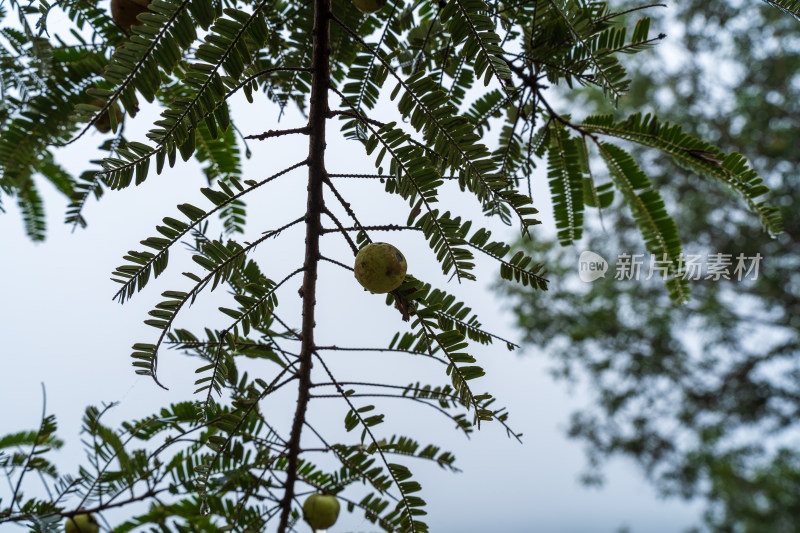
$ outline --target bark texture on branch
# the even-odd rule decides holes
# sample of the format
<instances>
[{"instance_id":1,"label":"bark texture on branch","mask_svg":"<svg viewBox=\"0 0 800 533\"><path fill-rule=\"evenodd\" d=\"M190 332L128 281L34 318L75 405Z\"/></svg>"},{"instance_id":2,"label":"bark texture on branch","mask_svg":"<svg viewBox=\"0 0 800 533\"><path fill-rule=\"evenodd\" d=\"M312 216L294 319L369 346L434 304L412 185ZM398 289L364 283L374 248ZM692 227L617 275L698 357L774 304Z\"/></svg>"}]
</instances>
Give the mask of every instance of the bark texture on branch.
<instances>
[{"instance_id":1,"label":"bark texture on branch","mask_svg":"<svg viewBox=\"0 0 800 533\"><path fill-rule=\"evenodd\" d=\"M330 24L331 0L314 0L314 25L312 33L312 79L308 127L309 143L309 173L306 220L306 246L303 284L301 292L303 298L302 313L300 363L297 407L288 444L287 474L278 532L285 533L287 528L294 496L301 436L307 410L311 380L312 357L315 348L314 337L317 269L320 258L319 241L322 232L321 215L325 208L323 194L323 183L326 177L324 156L326 144L325 131L328 114L328 94L330 79L329 61L330 57Z\"/></svg>"}]
</instances>

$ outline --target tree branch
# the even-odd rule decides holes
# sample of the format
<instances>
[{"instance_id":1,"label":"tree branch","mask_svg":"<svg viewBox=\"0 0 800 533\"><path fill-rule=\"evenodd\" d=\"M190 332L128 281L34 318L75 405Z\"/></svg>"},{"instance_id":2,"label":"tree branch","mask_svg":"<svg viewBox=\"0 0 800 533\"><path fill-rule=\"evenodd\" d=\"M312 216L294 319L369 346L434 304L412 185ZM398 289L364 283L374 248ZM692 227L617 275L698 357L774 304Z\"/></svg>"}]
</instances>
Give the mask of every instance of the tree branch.
<instances>
[{"instance_id":1,"label":"tree branch","mask_svg":"<svg viewBox=\"0 0 800 533\"><path fill-rule=\"evenodd\" d=\"M325 133L328 110L328 93L330 85L330 32L331 0L314 0L314 24L312 32L312 77L308 128L309 140L309 174L306 222L306 251L304 267L304 276L301 294L303 298L299 379L297 406L288 445L285 489L277 533L286 533L295 492L294 485L297 480L298 461L301 448L300 443L309 397L311 378L312 356L314 352L314 334L317 272L320 255L319 242L322 227L321 214L325 208L323 194L323 183L326 174L324 161L326 144Z\"/></svg>"}]
</instances>

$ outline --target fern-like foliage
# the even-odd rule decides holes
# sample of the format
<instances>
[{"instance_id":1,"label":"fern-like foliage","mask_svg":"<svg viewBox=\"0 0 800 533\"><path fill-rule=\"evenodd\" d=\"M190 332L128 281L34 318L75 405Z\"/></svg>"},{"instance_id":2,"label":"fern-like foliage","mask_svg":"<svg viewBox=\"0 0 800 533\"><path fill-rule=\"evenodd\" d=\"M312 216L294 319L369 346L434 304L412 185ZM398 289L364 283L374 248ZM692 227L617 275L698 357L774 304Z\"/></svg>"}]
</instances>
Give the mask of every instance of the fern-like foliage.
<instances>
[{"instance_id":1,"label":"fern-like foliage","mask_svg":"<svg viewBox=\"0 0 800 533\"><path fill-rule=\"evenodd\" d=\"M574 243L580 239L583 225L583 175L580 165L580 155L579 141L571 137L565 128L554 122L551 145L548 151L548 176L553 202L553 207L559 241L564 245Z\"/></svg>"},{"instance_id":2,"label":"fern-like foliage","mask_svg":"<svg viewBox=\"0 0 800 533\"><path fill-rule=\"evenodd\" d=\"M688 297L688 285L674 268L677 263L681 248L676 225L673 219L667 214L664 203L659 193L652 188L650 181L632 157L622 149L613 144L601 143L598 148L607 165L615 185L626 198L633 212L635 220L644 238L648 251L656 257L672 266L670 270L671 278L667 284L673 298L683 303Z\"/></svg>"},{"instance_id":3,"label":"fern-like foliage","mask_svg":"<svg viewBox=\"0 0 800 533\"><path fill-rule=\"evenodd\" d=\"M757 214L766 230L774 235L781 232L782 228L779 210L763 200L759 201L769 190L757 172L750 167L744 157L736 153L727 154L710 144L685 133L679 125L660 122L655 116L635 114L624 121L616 123L610 115L589 117L585 120L586 130L627 140L662 151L671 156L677 164L700 175L719 180L725 183L743 197L752 210Z\"/></svg>"},{"instance_id":4,"label":"fern-like foliage","mask_svg":"<svg viewBox=\"0 0 800 533\"><path fill-rule=\"evenodd\" d=\"M45 236L45 221L41 196L34 178L39 177L49 180L63 195L72 196L73 178L56 163L49 143L64 137L75 126L71 116L74 102L86 102L88 97L83 94L86 81L100 74L105 61L99 52L64 49L53 49L50 43L41 38L27 39L24 33L3 28L2 36L11 45L3 50L3 64L12 65L0 73L0 83L3 87L3 109L0 125L0 193L16 197L24 219L26 232L34 240L42 240Z\"/></svg>"}]
</instances>

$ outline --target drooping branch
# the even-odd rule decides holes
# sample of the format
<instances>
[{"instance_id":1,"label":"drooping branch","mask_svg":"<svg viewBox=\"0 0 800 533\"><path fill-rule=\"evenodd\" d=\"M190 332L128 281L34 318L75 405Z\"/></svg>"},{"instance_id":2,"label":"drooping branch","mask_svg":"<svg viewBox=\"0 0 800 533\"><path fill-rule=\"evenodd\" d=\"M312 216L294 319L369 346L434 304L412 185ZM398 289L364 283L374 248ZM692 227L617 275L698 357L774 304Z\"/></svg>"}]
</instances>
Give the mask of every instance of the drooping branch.
<instances>
[{"instance_id":1,"label":"drooping branch","mask_svg":"<svg viewBox=\"0 0 800 533\"><path fill-rule=\"evenodd\" d=\"M303 268L299 268L286 276L278 283L271 287L264 295L259 298L251 305L231 324L218 335L221 341L225 340L228 335L234 330L239 323L266 301L268 301L283 284L300 272ZM209 384L206 399L203 404L203 410L207 413L212 401L213 393L216 389L215 384L220 374L220 367L222 363L222 356L224 343L220 342L217 347L216 354L211 364L212 376L203 379L208 379Z\"/></svg>"},{"instance_id":2,"label":"drooping branch","mask_svg":"<svg viewBox=\"0 0 800 533\"><path fill-rule=\"evenodd\" d=\"M345 210L348 215L353 221L355 223L356 227L363 228L364 227L360 222L356 216L352 208L350 203L346 201L333 184L327 176L324 183L330 188L334 195ZM367 237L368 242L371 242L367 233L362 229L362 231Z\"/></svg>"},{"instance_id":3,"label":"drooping branch","mask_svg":"<svg viewBox=\"0 0 800 533\"><path fill-rule=\"evenodd\" d=\"M348 405L352 413L358 420L365 432L376 447L377 453L386 467L387 471L401 494L401 503L405 513L409 520L409 529L415 532L414 518L415 514L412 510L406 489L397 476L391 465L388 461L378 441L369 426L365 421L359 411L350 400L348 395L337 381L328 367L320 355L316 353L321 364L338 393L338 397L342 398Z\"/></svg>"},{"instance_id":4,"label":"drooping branch","mask_svg":"<svg viewBox=\"0 0 800 533\"><path fill-rule=\"evenodd\" d=\"M11 502L9 506L9 510L13 510L13 506L15 501L19 507L17 500L22 484L23 479L30 465L31 461L34 457L38 443L43 439L39 438L46 432L47 425L46 402L46 391L43 382L42 385L42 411L40 427L37 431L37 435L30 452L27 457L19 477L12 493Z\"/></svg>"},{"instance_id":5,"label":"drooping branch","mask_svg":"<svg viewBox=\"0 0 800 533\"><path fill-rule=\"evenodd\" d=\"M350 246L352 251L354 255L358 255L358 248L351 238L342 224L338 219L329 209L325 208L325 213L334 222L338 229L337 230L321 229L321 235L330 231L337 231L341 233Z\"/></svg>"},{"instance_id":6,"label":"drooping branch","mask_svg":"<svg viewBox=\"0 0 800 533\"><path fill-rule=\"evenodd\" d=\"M246 194L308 163L304 160L280 171L250 186L220 202L213 208L207 211L203 215L191 220L184 229L176 233L158 252L153 254L151 258L137 266L135 270L118 268L113 275L117 276L114 280L123 285L117 292L112 299L123 303L133 295L135 290L141 290L144 285L143 278L149 278L150 270L160 261L164 261L171 246L178 242L188 233L213 214L228 206ZM119 278L128 277L127 281Z\"/></svg>"},{"instance_id":7,"label":"drooping branch","mask_svg":"<svg viewBox=\"0 0 800 533\"><path fill-rule=\"evenodd\" d=\"M165 339L167 334L170 330L174 321L177 317L179 312L187 302L193 302L196 297L207 285L223 268L244 255L266 240L279 234L286 229L302 221L303 216L275 230L268 232L263 236L237 251L216 266L203 278L198 280L194 287L188 292L184 294L173 308L171 315L161 326L162 331L157 341L153 346L151 351L152 355L152 371L150 375L157 384L166 390L169 390L157 379L157 356L158 350ZM138 351L139 345L134 345Z\"/></svg>"},{"instance_id":8,"label":"drooping branch","mask_svg":"<svg viewBox=\"0 0 800 533\"><path fill-rule=\"evenodd\" d=\"M299 67L273 67L258 72L240 82L239 84L229 90L215 105L200 116L199 118L204 119L212 115L235 94L247 84L258 78L274 72L308 72L309 68ZM112 168L107 168L97 172L97 176L108 176L121 171L132 170L164 149L167 139L177 129L176 125L164 132L164 136L158 142L157 146L153 148L133 159ZM187 127L187 132L194 130L196 126ZM185 116L187 112L178 117L182 120Z\"/></svg>"}]
</instances>

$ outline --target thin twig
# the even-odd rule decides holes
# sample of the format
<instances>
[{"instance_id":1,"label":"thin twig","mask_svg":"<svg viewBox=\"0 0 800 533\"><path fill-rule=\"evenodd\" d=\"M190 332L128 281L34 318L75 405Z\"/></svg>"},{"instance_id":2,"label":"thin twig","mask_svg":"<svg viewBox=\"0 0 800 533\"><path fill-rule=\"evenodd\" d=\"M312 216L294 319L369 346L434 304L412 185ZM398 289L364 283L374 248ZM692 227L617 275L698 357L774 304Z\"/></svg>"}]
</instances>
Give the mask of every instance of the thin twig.
<instances>
[{"instance_id":1,"label":"thin twig","mask_svg":"<svg viewBox=\"0 0 800 533\"><path fill-rule=\"evenodd\" d=\"M261 134L247 135L244 139L264 140L268 138L278 137L283 135L300 134L308 135L310 130L309 131L308 125L304 127L290 129L276 130L269 130Z\"/></svg>"},{"instance_id":2,"label":"thin twig","mask_svg":"<svg viewBox=\"0 0 800 533\"><path fill-rule=\"evenodd\" d=\"M362 231L366 230L375 231L400 231L407 230L422 231L422 228L410 226L391 224L379 225L355 227L339 227L338 229L328 228L322 230L322 234L333 233L345 233L351 231Z\"/></svg>"},{"instance_id":3,"label":"thin twig","mask_svg":"<svg viewBox=\"0 0 800 533\"><path fill-rule=\"evenodd\" d=\"M328 232L337 232L341 233L350 246L354 256L358 254L358 247L349 235L346 230L336 216L326 207L323 212L331 218L338 228L337 230L329 229L331 230L322 229L320 233L324 234Z\"/></svg>"}]
</instances>

